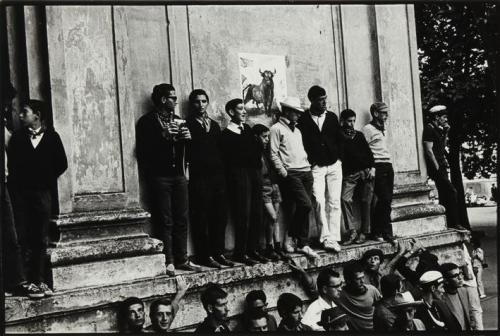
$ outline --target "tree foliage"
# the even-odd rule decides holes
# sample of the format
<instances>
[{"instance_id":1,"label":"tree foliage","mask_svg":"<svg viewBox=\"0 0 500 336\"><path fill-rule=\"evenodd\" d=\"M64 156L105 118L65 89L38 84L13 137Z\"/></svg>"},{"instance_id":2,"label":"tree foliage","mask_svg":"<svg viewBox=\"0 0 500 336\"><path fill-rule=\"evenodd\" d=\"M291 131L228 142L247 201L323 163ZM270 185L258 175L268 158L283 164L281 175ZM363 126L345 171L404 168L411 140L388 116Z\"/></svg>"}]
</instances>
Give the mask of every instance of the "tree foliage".
<instances>
[{"instance_id":1,"label":"tree foliage","mask_svg":"<svg viewBox=\"0 0 500 336\"><path fill-rule=\"evenodd\" d=\"M449 117L451 126L449 143L450 161L452 176L457 173L453 166L460 168L459 162L461 161L464 175L468 178L481 177L489 177L496 171L498 128L496 75L497 68L499 35L498 30L500 22L497 5L493 3L422 3L415 6L422 98L424 111L437 103L446 105L450 113Z\"/></svg>"}]
</instances>

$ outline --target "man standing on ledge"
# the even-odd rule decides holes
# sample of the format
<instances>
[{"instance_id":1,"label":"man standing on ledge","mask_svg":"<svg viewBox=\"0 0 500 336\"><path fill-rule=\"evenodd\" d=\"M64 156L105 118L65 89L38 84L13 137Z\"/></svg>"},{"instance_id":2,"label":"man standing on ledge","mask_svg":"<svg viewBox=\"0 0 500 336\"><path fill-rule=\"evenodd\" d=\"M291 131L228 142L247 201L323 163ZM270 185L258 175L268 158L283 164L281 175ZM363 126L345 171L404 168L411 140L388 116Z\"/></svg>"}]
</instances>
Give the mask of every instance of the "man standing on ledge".
<instances>
[{"instance_id":1,"label":"man standing on ledge","mask_svg":"<svg viewBox=\"0 0 500 336\"><path fill-rule=\"evenodd\" d=\"M151 194L152 208L151 212L155 235L163 241L167 267L167 275L175 276L175 268L190 271L199 271L200 267L192 263L187 256L188 187L185 175L185 143L191 139L190 131L185 125L184 120L174 114L177 103L175 88L170 84L163 83L155 86L151 97L154 105L154 110L141 117L137 123L136 132L136 151L139 167L146 179Z\"/></svg>"},{"instance_id":2,"label":"man standing on ledge","mask_svg":"<svg viewBox=\"0 0 500 336\"><path fill-rule=\"evenodd\" d=\"M446 157L446 151L445 147L446 139L449 128L446 105L437 105L430 108L429 113L430 120L424 129L422 138L426 163L429 177L435 182L439 197L439 203L446 208L447 226L461 230L465 230L460 221L458 214L457 191L450 181L448 175L447 169L449 166Z\"/></svg>"},{"instance_id":3,"label":"man standing on ledge","mask_svg":"<svg viewBox=\"0 0 500 336\"><path fill-rule=\"evenodd\" d=\"M377 201L373 213L372 234L374 239L378 241L388 241L395 245L395 240L392 234L391 221L391 206L393 194L394 180L394 173L387 141L387 133L385 128L385 124L388 118L389 108L385 102L377 102L371 105L370 110L372 121L363 127L362 131L369 145L374 157L375 165L370 174L375 173L374 193L377 197Z\"/></svg>"},{"instance_id":4,"label":"man standing on ledge","mask_svg":"<svg viewBox=\"0 0 500 336\"><path fill-rule=\"evenodd\" d=\"M298 121L298 127L302 133L304 147L310 163L313 177L313 194L319 206L319 217L322 223L320 242L325 250L338 252L342 249L338 243L341 239L341 205L340 201L342 185L342 167L341 158L343 154L343 146L344 140L338 119L335 113L327 111L327 97L325 89L315 85L308 90L308 98L311 102L310 110L302 115Z\"/></svg>"}]
</instances>

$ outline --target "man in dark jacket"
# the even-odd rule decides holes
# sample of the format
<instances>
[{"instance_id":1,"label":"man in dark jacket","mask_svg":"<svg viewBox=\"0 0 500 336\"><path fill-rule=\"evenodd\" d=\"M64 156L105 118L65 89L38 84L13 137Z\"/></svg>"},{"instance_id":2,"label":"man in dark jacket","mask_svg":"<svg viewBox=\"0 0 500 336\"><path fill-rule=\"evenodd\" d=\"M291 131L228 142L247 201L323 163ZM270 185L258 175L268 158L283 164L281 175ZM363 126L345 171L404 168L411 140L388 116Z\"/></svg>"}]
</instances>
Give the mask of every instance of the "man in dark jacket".
<instances>
[{"instance_id":1,"label":"man in dark jacket","mask_svg":"<svg viewBox=\"0 0 500 336\"><path fill-rule=\"evenodd\" d=\"M67 159L61 139L58 134L52 127L48 127L46 123L49 111L45 103L38 100L29 100L20 114L21 121L25 127L13 133L8 149L9 190L13 193L12 198L15 214L16 224L25 238L21 242L23 251L31 250L31 256L28 267L29 273L29 282L33 282L45 296L51 296L53 293L46 283L47 253L49 225L53 207L52 190L56 185L58 177L68 168Z\"/></svg>"},{"instance_id":2,"label":"man in dark jacket","mask_svg":"<svg viewBox=\"0 0 500 336\"><path fill-rule=\"evenodd\" d=\"M457 191L449 179L447 169L449 165L446 158L447 154L445 149L446 143L446 139L449 128L446 105L436 105L429 109L429 114L430 122L424 128L422 139L424 147L424 155L429 177L435 182L439 197L439 203L445 207L448 227L464 230L464 228L461 224L458 212Z\"/></svg>"},{"instance_id":3,"label":"man in dark jacket","mask_svg":"<svg viewBox=\"0 0 500 336\"><path fill-rule=\"evenodd\" d=\"M365 242L367 237L370 233L371 221L371 205L373 197L374 180L375 172L373 155L363 133L355 130L356 113L353 110L347 109L341 112L340 116L342 131L344 138L344 158L342 166L343 174L341 202L345 226L348 233L348 238L343 243L343 245L348 245L354 242L358 244ZM358 234L354 225L355 220L354 213L354 196L355 190L361 188L361 227Z\"/></svg>"},{"instance_id":4,"label":"man in dark jacket","mask_svg":"<svg viewBox=\"0 0 500 336\"><path fill-rule=\"evenodd\" d=\"M192 91L189 96L190 114L187 119L187 125L192 138L188 146L187 158L189 163L189 197L191 228L195 252L198 258L198 262L209 267L220 268L224 265L229 266L235 264L225 258L225 232L227 220L226 186L224 166L219 145L221 130L217 122L209 117L207 111L209 103L209 98L205 90L197 89Z\"/></svg>"},{"instance_id":5,"label":"man in dark jacket","mask_svg":"<svg viewBox=\"0 0 500 336\"><path fill-rule=\"evenodd\" d=\"M163 241L167 267L167 274L175 276L175 268L191 271L199 271L200 267L192 263L187 256L188 189L185 173L185 144L191 139L191 135L182 118L175 115L175 108L177 104L175 89L172 85L163 83L155 86L151 97L154 105L154 109L140 118L136 128L136 150L139 167L145 178L151 193L152 206L151 211L155 236Z\"/></svg>"},{"instance_id":6,"label":"man in dark jacket","mask_svg":"<svg viewBox=\"0 0 500 336\"><path fill-rule=\"evenodd\" d=\"M207 316L203 322L199 324L195 331L197 333L227 332L231 331L227 325L229 317L229 310L227 306L228 301L227 298L227 293L218 285L210 282L201 296L201 300L204 308L207 313Z\"/></svg>"},{"instance_id":7,"label":"man in dark jacket","mask_svg":"<svg viewBox=\"0 0 500 336\"><path fill-rule=\"evenodd\" d=\"M313 194L318 204L318 217L322 223L320 242L325 250L339 252L341 248L338 242L341 240L341 206L340 202L342 183L342 170L343 138L337 115L327 110L327 97L325 89L319 86L312 86L308 92L308 98L311 102L310 110L303 114L298 121L298 127L302 132L304 148L312 168L313 180Z\"/></svg>"},{"instance_id":8,"label":"man in dark jacket","mask_svg":"<svg viewBox=\"0 0 500 336\"><path fill-rule=\"evenodd\" d=\"M423 322L427 330L432 331L442 330L453 331L457 331L461 330L459 322L453 315L447 305L442 301L444 292L443 279L442 274L439 272L434 270L425 272L420 278L419 281L422 292L423 305L419 306L416 311L415 316Z\"/></svg>"}]
</instances>

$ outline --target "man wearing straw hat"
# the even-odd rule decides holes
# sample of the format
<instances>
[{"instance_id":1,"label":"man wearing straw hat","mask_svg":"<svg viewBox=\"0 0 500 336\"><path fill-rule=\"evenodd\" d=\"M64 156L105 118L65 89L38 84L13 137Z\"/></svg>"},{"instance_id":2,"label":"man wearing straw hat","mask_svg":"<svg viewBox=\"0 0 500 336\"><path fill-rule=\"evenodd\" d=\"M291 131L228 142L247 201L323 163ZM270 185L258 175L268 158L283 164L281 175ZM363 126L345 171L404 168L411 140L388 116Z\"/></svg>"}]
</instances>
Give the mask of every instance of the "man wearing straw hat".
<instances>
[{"instance_id":1,"label":"man wearing straw hat","mask_svg":"<svg viewBox=\"0 0 500 336\"><path fill-rule=\"evenodd\" d=\"M287 97L280 103L282 116L281 114L279 121L270 128L270 144L271 160L273 165L281 179L279 186L285 201L289 204L294 203L295 209L288 224L288 233L292 238L297 240L297 251L302 253L311 258L317 258L318 254L309 247L309 214L313 208L312 201L313 178L309 161L302 142L302 133L297 127L297 121L299 117L304 111L301 106L299 98L293 97Z\"/></svg>"},{"instance_id":2,"label":"man wearing straw hat","mask_svg":"<svg viewBox=\"0 0 500 336\"><path fill-rule=\"evenodd\" d=\"M426 330L425 326L421 320L414 318L415 312L417 307L424 303L421 301L415 301L411 293L407 291L408 292L397 293L394 299L394 302L391 308L396 314L396 319L394 323L393 327L391 331L417 331Z\"/></svg>"},{"instance_id":3,"label":"man wearing straw hat","mask_svg":"<svg viewBox=\"0 0 500 336\"><path fill-rule=\"evenodd\" d=\"M329 309L322 311L321 316L321 320L317 324L323 327L325 331L345 331L349 330L348 323L348 316L342 308L338 307L334 307Z\"/></svg>"}]
</instances>

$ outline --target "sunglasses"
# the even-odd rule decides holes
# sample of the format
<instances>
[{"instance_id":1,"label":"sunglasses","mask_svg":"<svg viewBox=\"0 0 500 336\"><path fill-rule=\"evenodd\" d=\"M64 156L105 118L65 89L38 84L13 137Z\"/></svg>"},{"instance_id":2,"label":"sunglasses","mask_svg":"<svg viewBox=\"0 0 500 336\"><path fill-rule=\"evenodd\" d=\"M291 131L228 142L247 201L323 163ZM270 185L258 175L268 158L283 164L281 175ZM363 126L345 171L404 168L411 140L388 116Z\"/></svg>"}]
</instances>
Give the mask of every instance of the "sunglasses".
<instances>
[{"instance_id":1,"label":"sunglasses","mask_svg":"<svg viewBox=\"0 0 500 336\"><path fill-rule=\"evenodd\" d=\"M446 277L450 279L456 278L460 276L463 276L464 274L463 270L462 272L461 270L460 272L453 275L450 275Z\"/></svg>"}]
</instances>

